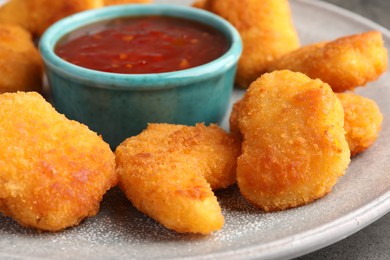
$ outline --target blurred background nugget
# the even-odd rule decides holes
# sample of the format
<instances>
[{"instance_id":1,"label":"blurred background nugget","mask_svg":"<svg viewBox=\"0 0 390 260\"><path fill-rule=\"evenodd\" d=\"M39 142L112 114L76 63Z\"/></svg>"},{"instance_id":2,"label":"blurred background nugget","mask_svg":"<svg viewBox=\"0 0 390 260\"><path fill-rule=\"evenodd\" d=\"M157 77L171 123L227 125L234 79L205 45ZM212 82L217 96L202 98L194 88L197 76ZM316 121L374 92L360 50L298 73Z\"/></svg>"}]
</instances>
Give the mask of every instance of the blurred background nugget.
<instances>
[{"instance_id":1,"label":"blurred background nugget","mask_svg":"<svg viewBox=\"0 0 390 260\"><path fill-rule=\"evenodd\" d=\"M43 66L39 53L32 40L32 37L30 33L19 26L13 25L0 24L0 93L9 92L14 92L19 90L24 91L34 91L41 92L42 88Z\"/></svg>"},{"instance_id":2,"label":"blurred background nugget","mask_svg":"<svg viewBox=\"0 0 390 260\"><path fill-rule=\"evenodd\" d=\"M381 125L383 120L383 116L374 100L352 93L338 93L337 96L339 98L344 109L344 127L346 131L346 139L351 151L351 157L366 150L375 142L381 129Z\"/></svg>"},{"instance_id":3,"label":"blurred background nugget","mask_svg":"<svg viewBox=\"0 0 390 260\"><path fill-rule=\"evenodd\" d=\"M94 216L98 211L100 202L106 191L117 183L117 176L115 172L115 157L108 144L99 136L80 123L68 119L57 111L36 92L18 92L16 93L3 93L0 97L0 212L11 217L23 226L35 228L40 230L57 231L79 224L84 218Z\"/></svg>"},{"instance_id":4,"label":"blurred background nugget","mask_svg":"<svg viewBox=\"0 0 390 260\"><path fill-rule=\"evenodd\" d=\"M301 73L297 73L285 70L264 74L250 86L239 106L239 113L238 118L240 130L243 136L242 153L237 162L237 182L243 196L257 206L266 211L281 210L306 204L324 196L331 191L340 176L344 174L350 162L350 151L345 137L343 108L330 86L318 79L313 80Z\"/></svg>"},{"instance_id":5,"label":"blurred background nugget","mask_svg":"<svg viewBox=\"0 0 390 260\"><path fill-rule=\"evenodd\" d=\"M208 0L199 0L195 1L192 5L192 6L197 8L206 9L206 4Z\"/></svg>"},{"instance_id":6,"label":"blurred background nugget","mask_svg":"<svg viewBox=\"0 0 390 260\"><path fill-rule=\"evenodd\" d=\"M246 88L256 79L262 74L267 71L269 65L274 59L299 47L299 39L291 18L291 12L289 4L287 0L207 0L194 2L194 6L200 7L216 14L224 18L234 25L240 33L243 41L243 52L237 68L236 84L242 88Z\"/></svg>"},{"instance_id":7,"label":"blurred background nugget","mask_svg":"<svg viewBox=\"0 0 390 260\"><path fill-rule=\"evenodd\" d=\"M301 72L314 79L318 78L330 85L335 92L342 92L347 90L351 90L359 86L363 86L368 82L376 80L381 74L387 70L387 61L388 63L387 51L384 45L381 32L376 31L371 31L360 34L357 34L336 39L337 40L326 42L322 42L305 46L283 56L273 62L268 71L288 69L297 72Z\"/></svg>"},{"instance_id":8,"label":"blurred background nugget","mask_svg":"<svg viewBox=\"0 0 390 260\"><path fill-rule=\"evenodd\" d=\"M137 3L150 3L153 1L151 0L102 0L104 1L104 5L106 6L111 5L126 4Z\"/></svg>"},{"instance_id":9,"label":"blurred background nugget","mask_svg":"<svg viewBox=\"0 0 390 260\"><path fill-rule=\"evenodd\" d=\"M4 5L0 7L0 23L5 23L16 24L31 32L34 36L38 37L42 35L45 30L51 25L60 19L75 13L94 8L103 7L103 0L11 0Z\"/></svg>"}]
</instances>

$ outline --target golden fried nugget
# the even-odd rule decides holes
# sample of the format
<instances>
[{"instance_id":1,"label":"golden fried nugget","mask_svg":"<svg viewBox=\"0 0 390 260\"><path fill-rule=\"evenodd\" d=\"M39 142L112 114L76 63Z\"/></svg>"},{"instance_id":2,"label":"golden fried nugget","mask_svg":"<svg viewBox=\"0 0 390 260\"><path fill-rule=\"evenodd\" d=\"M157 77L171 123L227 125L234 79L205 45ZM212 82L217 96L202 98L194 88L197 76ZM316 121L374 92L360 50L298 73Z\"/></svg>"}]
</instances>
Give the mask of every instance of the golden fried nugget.
<instances>
[{"instance_id":1,"label":"golden fried nugget","mask_svg":"<svg viewBox=\"0 0 390 260\"><path fill-rule=\"evenodd\" d=\"M377 79L382 73L386 71L388 62L387 51L384 45L381 33L377 31L370 31L368 32L344 37L328 42L323 42L305 46L283 56L273 62L268 71L288 69L297 72L301 72L314 79L318 78L330 85L335 92L342 92L347 90L351 90L359 86L363 86L369 82Z\"/></svg>"},{"instance_id":2,"label":"golden fried nugget","mask_svg":"<svg viewBox=\"0 0 390 260\"><path fill-rule=\"evenodd\" d=\"M0 212L11 217L24 226L49 231L57 231L77 224L86 217L94 216L98 212L100 202L106 191L117 183L117 176L115 172L115 157L109 146L95 133L89 130L86 126L74 121L69 120L59 113L36 92L18 92L16 93L7 93L0 95Z\"/></svg>"},{"instance_id":3,"label":"golden fried nugget","mask_svg":"<svg viewBox=\"0 0 390 260\"><path fill-rule=\"evenodd\" d=\"M19 90L24 91L35 91L42 92L43 64L40 55L32 40L31 34L20 27L15 25L10 25L0 24L0 94L6 92L15 92Z\"/></svg>"},{"instance_id":4,"label":"golden fried nugget","mask_svg":"<svg viewBox=\"0 0 390 260\"><path fill-rule=\"evenodd\" d=\"M0 23L5 23L16 24L31 32L35 36L41 36L48 27L57 21L65 17L75 13L103 6L103 0L11 0L4 5L0 7Z\"/></svg>"},{"instance_id":5,"label":"golden fried nugget","mask_svg":"<svg viewBox=\"0 0 390 260\"><path fill-rule=\"evenodd\" d=\"M243 52L238 64L236 79L236 84L242 88L246 88L256 79L262 74L267 71L269 64L275 59L299 47L299 39L291 18L291 13L288 1L284 0L275 1L273 0L207 0L205 1L195 2L194 6L198 6L214 13L226 19L236 27L242 37L243 45Z\"/></svg>"},{"instance_id":6,"label":"golden fried nugget","mask_svg":"<svg viewBox=\"0 0 390 260\"><path fill-rule=\"evenodd\" d=\"M344 116L342 105L328 84L324 83L320 80L313 80L303 74L289 71L277 71L264 75L251 84L242 101L239 116L239 127L243 136L242 155L238 158L237 175L237 182L243 196L255 205L266 211L281 210L306 204L329 193L339 177L343 175L350 161L350 153L343 128Z\"/></svg>"},{"instance_id":7,"label":"golden fried nugget","mask_svg":"<svg viewBox=\"0 0 390 260\"><path fill-rule=\"evenodd\" d=\"M351 93L340 93L336 95L339 98L344 109L344 127L346 131L346 137L351 153L351 157L366 150L375 142L381 129L381 125L383 120L383 116L374 100Z\"/></svg>"},{"instance_id":8,"label":"golden fried nugget","mask_svg":"<svg viewBox=\"0 0 390 260\"><path fill-rule=\"evenodd\" d=\"M150 124L147 129L137 136L129 138L117 147L116 152L117 171L119 176L119 184L129 200L141 211L159 222L166 227L175 231L207 234L220 229L224 221L219 204L211 189L226 188L235 182L236 161L240 151L240 143L216 125L206 126L202 124L190 126L163 124Z\"/></svg>"},{"instance_id":9,"label":"golden fried nugget","mask_svg":"<svg viewBox=\"0 0 390 260\"><path fill-rule=\"evenodd\" d=\"M153 1L151 0L103 0L103 2L105 6L112 5L126 4L145 3L150 3Z\"/></svg>"}]
</instances>

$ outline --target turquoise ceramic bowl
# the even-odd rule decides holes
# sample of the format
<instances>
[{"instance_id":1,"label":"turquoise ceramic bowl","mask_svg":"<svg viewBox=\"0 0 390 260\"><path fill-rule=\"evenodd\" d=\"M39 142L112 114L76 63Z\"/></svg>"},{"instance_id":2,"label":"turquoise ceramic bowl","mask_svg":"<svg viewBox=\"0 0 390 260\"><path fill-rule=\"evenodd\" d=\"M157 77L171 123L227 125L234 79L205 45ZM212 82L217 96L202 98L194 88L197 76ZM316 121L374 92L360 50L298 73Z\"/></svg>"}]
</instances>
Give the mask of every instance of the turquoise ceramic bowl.
<instances>
[{"instance_id":1,"label":"turquoise ceramic bowl","mask_svg":"<svg viewBox=\"0 0 390 260\"><path fill-rule=\"evenodd\" d=\"M45 65L54 107L69 118L85 124L102 136L104 140L110 144L113 149L125 139L141 132L150 123L164 122L178 124L193 125L199 122L210 123L219 123L223 118L227 110L232 92L237 63L242 50L242 44L238 32L226 21L208 12L193 8L171 5L136 5L116 6L88 11L68 17L58 22L48 29L40 40L40 49ZM54 49L58 41L67 34L83 26L100 21L121 17L134 16L140 15L164 15L190 19L210 25L225 34L230 44L228 51L221 57L204 65L182 71L154 74L124 74L110 73L92 70L77 66L67 62L56 55Z\"/></svg>"}]
</instances>

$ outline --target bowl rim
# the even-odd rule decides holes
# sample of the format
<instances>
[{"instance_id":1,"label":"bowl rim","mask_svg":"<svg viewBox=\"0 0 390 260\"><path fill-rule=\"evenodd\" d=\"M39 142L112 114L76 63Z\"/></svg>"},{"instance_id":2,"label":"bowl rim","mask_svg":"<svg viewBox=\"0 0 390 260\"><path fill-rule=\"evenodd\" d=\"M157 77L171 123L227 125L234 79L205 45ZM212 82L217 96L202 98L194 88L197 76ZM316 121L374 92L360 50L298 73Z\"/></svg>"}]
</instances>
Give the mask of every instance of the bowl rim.
<instances>
[{"instance_id":1,"label":"bowl rim","mask_svg":"<svg viewBox=\"0 0 390 260\"><path fill-rule=\"evenodd\" d=\"M39 48L43 60L47 70L51 70L62 74L68 78L95 83L94 87L105 88L143 89L146 85L149 89L171 86L176 88L180 83L197 82L214 76L224 72L236 65L242 52L242 40L236 28L224 19L210 12L192 7L169 4L127 4L100 8L86 11L75 14L62 19L51 26L44 33L39 42ZM228 39L230 46L228 50L221 56L216 59L202 65L188 69L171 72L140 74L127 74L104 72L85 68L75 65L64 60L55 54L54 49L58 41L67 34L89 24L121 17L136 16L141 16L143 15L162 15L183 18L197 21L208 25L222 32Z\"/></svg>"}]
</instances>

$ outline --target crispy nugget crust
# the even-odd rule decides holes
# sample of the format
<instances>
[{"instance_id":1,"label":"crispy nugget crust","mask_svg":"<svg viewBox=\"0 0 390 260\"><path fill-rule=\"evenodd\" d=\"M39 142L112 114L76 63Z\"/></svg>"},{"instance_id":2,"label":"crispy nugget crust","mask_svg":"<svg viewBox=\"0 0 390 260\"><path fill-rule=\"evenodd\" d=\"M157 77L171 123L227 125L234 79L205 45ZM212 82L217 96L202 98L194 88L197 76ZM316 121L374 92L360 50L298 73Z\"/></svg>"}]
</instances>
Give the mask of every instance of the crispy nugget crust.
<instances>
[{"instance_id":1,"label":"crispy nugget crust","mask_svg":"<svg viewBox=\"0 0 390 260\"><path fill-rule=\"evenodd\" d=\"M233 104L229 119L229 127L231 134L235 136L241 140L242 138L238 120L239 120L239 116L242 102L242 98L235 103Z\"/></svg>"},{"instance_id":2,"label":"crispy nugget crust","mask_svg":"<svg viewBox=\"0 0 390 260\"><path fill-rule=\"evenodd\" d=\"M343 175L350 161L350 153L345 137L343 126L344 116L342 107L329 85L318 80L312 80L300 73L294 73L290 71L278 71L269 74L265 74L252 84L243 98L239 116L239 127L243 136L242 154L238 159L237 182L241 192L249 201L266 211L281 210L306 204L329 193L339 177Z\"/></svg>"},{"instance_id":3,"label":"crispy nugget crust","mask_svg":"<svg viewBox=\"0 0 390 260\"><path fill-rule=\"evenodd\" d=\"M103 6L103 0L11 0L4 5L0 7L0 23L5 23L16 24L31 32L35 36L40 36L51 25L57 21L65 17L75 13Z\"/></svg>"},{"instance_id":4,"label":"crispy nugget crust","mask_svg":"<svg viewBox=\"0 0 390 260\"><path fill-rule=\"evenodd\" d=\"M235 182L236 159L240 152L240 143L215 125L207 127L202 124L192 127L179 125L161 124L150 124L147 129L137 136L129 138L122 143L116 150L117 171L120 179L120 186L128 198L138 209L156 220L168 228L180 232L202 233L206 234L221 228L224 222L218 202L211 188L217 189L227 187Z\"/></svg>"},{"instance_id":5,"label":"crispy nugget crust","mask_svg":"<svg viewBox=\"0 0 390 260\"><path fill-rule=\"evenodd\" d=\"M242 37L243 45L243 52L238 64L236 80L237 85L242 88L246 88L263 73L267 71L269 64L275 59L299 47L299 39L291 18L291 11L287 0L281 0L277 1L271 0L208 0L208 1L194 3L196 5L214 13L226 19L236 27Z\"/></svg>"},{"instance_id":6,"label":"crispy nugget crust","mask_svg":"<svg viewBox=\"0 0 390 260\"><path fill-rule=\"evenodd\" d=\"M0 94L5 92L28 91L34 91L41 92L42 90L43 64L38 51L32 41L32 37L30 33L19 26L0 24Z\"/></svg>"},{"instance_id":7,"label":"crispy nugget crust","mask_svg":"<svg viewBox=\"0 0 390 260\"><path fill-rule=\"evenodd\" d=\"M351 152L351 157L366 150L375 142L381 129L381 125L383 120L383 116L380 111L380 110L375 101L352 93L340 93L336 95L340 100L345 112L344 117L344 127L346 131L346 139L349 145Z\"/></svg>"},{"instance_id":8,"label":"crispy nugget crust","mask_svg":"<svg viewBox=\"0 0 390 260\"><path fill-rule=\"evenodd\" d=\"M77 122L69 120L59 113L37 93L32 92L28 93L19 92L17 93L7 93L0 95L0 211L11 217L24 226L36 228L41 230L56 231L76 225L86 217L93 216L98 212L100 202L105 192L117 182L117 176L115 172L115 160L114 155L107 144L98 136L83 125Z\"/></svg>"},{"instance_id":9,"label":"crispy nugget crust","mask_svg":"<svg viewBox=\"0 0 390 260\"><path fill-rule=\"evenodd\" d=\"M286 69L298 72L301 72L314 79L318 78L330 85L335 92L342 92L347 90L351 90L359 86L363 86L368 82L376 80L381 74L387 70L388 60L387 51L384 45L381 33L377 31L371 31L364 33L344 37L328 42L323 42L305 46L281 57L270 66L269 71Z\"/></svg>"}]
</instances>

